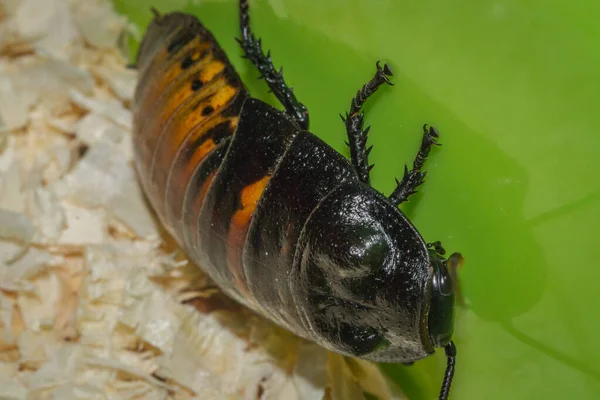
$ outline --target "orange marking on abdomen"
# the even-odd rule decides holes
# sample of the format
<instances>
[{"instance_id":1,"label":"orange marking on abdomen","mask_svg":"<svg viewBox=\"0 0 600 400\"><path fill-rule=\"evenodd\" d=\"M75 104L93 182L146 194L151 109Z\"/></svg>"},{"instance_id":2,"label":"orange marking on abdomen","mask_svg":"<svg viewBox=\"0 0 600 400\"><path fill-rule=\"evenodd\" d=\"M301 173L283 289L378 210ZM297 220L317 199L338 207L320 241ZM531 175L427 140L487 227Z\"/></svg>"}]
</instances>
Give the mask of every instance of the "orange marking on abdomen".
<instances>
[{"instance_id":1,"label":"orange marking on abdomen","mask_svg":"<svg viewBox=\"0 0 600 400\"><path fill-rule=\"evenodd\" d=\"M166 218L173 226L182 226L183 222L181 220L183 212L184 202L184 197L192 175L195 168L201 162L218 146L212 138L208 138L203 142L197 148L193 150L197 156L195 164L188 163L185 168L175 165L178 164L177 160L174 161L171 170L167 183L165 192Z\"/></svg>"},{"instance_id":2,"label":"orange marking on abdomen","mask_svg":"<svg viewBox=\"0 0 600 400\"><path fill-rule=\"evenodd\" d=\"M184 242L193 253L199 246L199 232L197 224L198 216L203 203L209 189L216 176L218 170L218 166L206 179L202 184L198 195L193 200L189 208L184 209L183 214L183 232ZM186 197L184 199L184 205L188 202Z\"/></svg>"},{"instance_id":3,"label":"orange marking on abdomen","mask_svg":"<svg viewBox=\"0 0 600 400\"><path fill-rule=\"evenodd\" d=\"M162 48L144 71L143 75L138 78L140 80L137 87L135 95L135 99L144 99L144 105L149 99L152 99L152 104L165 88L185 70L181 68L181 64L188 56L197 61L201 55L210 48L210 42L202 41L198 36L175 54L169 54L167 50L168 42L164 44ZM211 51L207 56L212 53Z\"/></svg>"},{"instance_id":4,"label":"orange marking on abdomen","mask_svg":"<svg viewBox=\"0 0 600 400\"><path fill-rule=\"evenodd\" d=\"M238 89L231 86L224 86L226 77L221 77L208 87L203 92L199 91L199 98L205 97L200 103L194 104L190 103L182 105L181 109L167 121L161 132L155 132L159 135L156 139L154 147L155 148L152 162L153 170L165 167L165 162L169 162L173 159L185 140L189 135L192 130L196 130L203 135L214 125L212 122L218 123L224 121L218 115L222 108L238 93ZM204 115L203 111L209 106L213 111L209 114Z\"/></svg>"},{"instance_id":5,"label":"orange marking on abdomen","mask_svg":"<svg viewBox=\"0 0 600 400\"><path fill-rule=\"evenodd\" d=\"M204 135L206 130L210 129L209 127L205 130L196 129L192 131L190 135L185 140L181 147L185 151L193 152L188 161L184 164L173 165L172 170L173 174L180 170L182 175L189 178L193 172L196 166L205 156L198 148L190 148L191 144L196 142ZM229 123L231 134L234 132L240 118L236 116L229 119ZM219 123L212 124L211 128L228 120L215 120ZM177 181L182 181L180 177Z\"/></svg>"},{"instance_id":6,"label":"orange marking on abdomen","mask_svg":"<svg viewBox=\"0 0 600 400\"><path fill-rule=\"evenodd\" d=\"M193 79L180 81L173 87L167 88L168 92L160 96L157 103L149 103L146 108L141 109L140 115L145 115L147 120L139 122L142 130L141 145L142 154L151 159L153 153L160 138L170 121L183 113L193 111L195 107L204 100L208 100L209 96L213 95L227 84L227 78L223 76L209 83L203 82L206 85L195 91L192 86ZM201 108L198 112L202 118Z\"/></svg>"},{"instance_id":7,"label":"orange marking on abdomen","mask_svg":"<svg viewBox=\"0 0 600 400\"><path fill-rule=\"evenodd\" d=\"M216 143L212 139L208 139L200 145L198 149L196 155L197 153L198 160L202 160L211 151L216 147Z\"/></svg>"},{"instance_id":8,"label":"orange marking on abdomen","mask_svg":"<svg viewBox=\"0 0 600 400\"><path fill-rule=\"evenodd\" d=\"M243 83L214 38L196 19L177 14L156 18L148 29L137 56L138 80L132 109L134 118L134 149L136 166L147 196L164 225L173 233L180 243L195 253L198 233L198 217L205 197L211 186L228 147L229 139L236 127L239 111L247 95ZM177 221L166 217L172 212L177 214Z\"/></svg>"},{"instance_id":9,"label":"orange marking on abdomen","mask_svg":"<svg viewBox=\"0 0 600 400\"><path fill-rule=\"evenodd\" d=\"M237 93L239 89L229 86L225 86L220 89L211 96L207 98L198 105L189 103L180 110L171 118L163 128L160 136L151 147L154 149L154 154L151 164L151 169L150 182L152 182L153 194L151 195L156 196L156 203L159 213L163 213L165 209L164 205L165 201L164 195L168 176L174 159L184 140L189 134L194 127L202 123L207 122L207 127L211 126L208 123L222 107L228 103ZM204 115L202 111L208 107L216 111L210 114ZM209 130L202 125L199 129L204 133Z\"/></svg>"},{"instance_id":10,"label":"orange marking on abdomen","mask_svg":"<svg viewBox=\"0 0 600 400\"><path fill-rule=\"evenodd\" d=\"M248 288L242 262L242 252L252 217L256 209L257 204L263 192L271 177L267 175L259 180L245 187L240 193L241 207L235 213L232 218L230 223L227 241L227 250L228 266L233 276L234 281L233 286L237 288L249 300L254 301L252 296Z\"/></svg>"},{"instance_id":11,"label":"orange marking on abdomen","mask_svg":"<svg viewBox=\"0 0 600 400\"><path fill-rule=\"evenodd\" d=\"M204 67L200 73L200 80L204 83L208 82L211 80L222 71L224 70L225 66L222 62L218 61L213 61Z\"/></svg>"},{"instance_id":12,"label":"orange marking on abdomen","mask_svg":"<svg viewBox=\"0 0 600 400\"><path fill-rule=\"evenodd\" d=\"M216 116L205 125L196 126L186 137L175 156L170 168L165 191L166 205L166 219L170 221L175 226L182 225L182 216L184 204L183 200L187 186L191 184L192 175L198 166L222 140L232 135L236 128L239 118L237 116L224 119L220 116Z\"/></svg>"},{"instance_id":13,"label":"orange marking on abdomen","mask_svg":"<svg viewBox=\"0 0 600 400\"><path fill-rule=\"evenodd\" d=\"M166 88L161 88L166 92L160 93L149 93L147 97L140 100L143 104L138 110L134 110L135 122L137 133L135 137L135 143L145 164L151 166L151 161L158 141L169 121L184 109L196 106L222 87L227 84L227 77L220 77L208 82L201 82L204 86L197 90L193 87L194 75L200 75L198 70L182 72L182 78L174 82Z\"/></svg>"},{"instance_id":14,"label":"orange marking on abdomen","mask_svg":"<svg viewBox=\"0 0 600 400\"><path fill-rule=\"evenodd\" d=\"M168 81L161 79L154 81L154 87L147 91L137 104L134 111L141 110L147 110L152 116L155 110L163 107L170 102L181 102L186 98L195 92L192 88L192 82L196 79L200 79L203 85L207 83L213 78L207 79L201 79L202 69L207 67L214 63L221 64L220 62L213 60L210 54L185 70L180 68L178 75L172 79Z\"/></svg>"}]
</instances>

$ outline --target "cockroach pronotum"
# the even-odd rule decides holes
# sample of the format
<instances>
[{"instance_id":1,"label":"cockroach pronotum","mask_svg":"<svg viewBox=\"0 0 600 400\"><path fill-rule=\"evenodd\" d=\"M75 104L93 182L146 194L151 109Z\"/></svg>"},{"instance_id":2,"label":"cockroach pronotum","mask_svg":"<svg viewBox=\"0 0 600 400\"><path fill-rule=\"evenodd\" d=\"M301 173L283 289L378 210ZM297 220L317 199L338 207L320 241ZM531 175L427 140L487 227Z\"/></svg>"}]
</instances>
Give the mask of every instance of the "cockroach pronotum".
<instances>
[{"instance_id":1,"label":"cockroach pronotum","mask_svg":"<svg viewBox=\"0 0 600 400\"><path fill-rule=\"evenodd\" d=\"M251 32L247 0L240 0L241 47L245 56L258 70L285 110L281 111L251 96L212 34L194 16L177 12L161 15L156 11L142 41L136 62L139 78L133 106L135 133L135 163L145 192L164 226L180 244L189 258L209 275L227 295L296 334L335 352L378 362L411 363L434 353L435 348L445 348L447 366L439 398L447 399L454 373L456 350L453 343L455 292L452 271L459 254L446 259L440 242L426 243L411 222L398 208L424 180L423 165L439 134L435 128L425 125L422 141L411 170L405 166L404 175L388 198L370 186L367 140L368 129L363 129L363 104L383 83L390 84L391 68L377 64L377 71L352 100L344 120L350 149L350 162L308 130L309 115L261 47L261 42Z\"/></svg>"}]
</instances>

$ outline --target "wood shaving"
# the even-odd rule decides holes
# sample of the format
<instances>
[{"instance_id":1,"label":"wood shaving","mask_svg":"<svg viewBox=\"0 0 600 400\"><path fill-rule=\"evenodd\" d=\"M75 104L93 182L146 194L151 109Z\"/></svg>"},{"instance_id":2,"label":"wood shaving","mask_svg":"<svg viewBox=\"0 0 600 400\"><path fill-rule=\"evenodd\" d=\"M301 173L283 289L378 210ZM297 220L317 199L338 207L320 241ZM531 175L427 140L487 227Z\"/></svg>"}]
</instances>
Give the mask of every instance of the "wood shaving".
<instances>
[{"instance_id":1,"label":"wood shaving","mask_svg":"<svg viewBox=\"0 0 600 400\"><path fill-rule=\"evenodd\" d=\"M195 266L189 264L158 225L141 192L132 163L130 106L136 82L136 72L128 69L120 45L130 28L126 19L116 14L107 0L5 0L0 3L0 399L327 399L404 399L372 363L344 358L286 332L225 297Z\"/></svg>"}]
</instances>

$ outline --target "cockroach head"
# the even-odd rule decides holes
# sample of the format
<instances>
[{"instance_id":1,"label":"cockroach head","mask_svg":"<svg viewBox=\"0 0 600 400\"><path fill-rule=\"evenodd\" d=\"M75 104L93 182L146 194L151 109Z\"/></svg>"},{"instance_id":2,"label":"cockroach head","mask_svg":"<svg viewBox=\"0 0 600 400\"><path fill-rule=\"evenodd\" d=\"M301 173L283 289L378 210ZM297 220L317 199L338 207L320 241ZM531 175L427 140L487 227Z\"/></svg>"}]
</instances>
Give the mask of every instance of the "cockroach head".
<instances>
[{"instance_id":1,"label":"cockroach head","mask_svg":"<svg viewBox=\"0 0 600 400\"><path fill-rule=\"evenodd\" d=\"M430 340L435 347L445 347L450 341L453 335L454 325L455 299L457 290L457 285L453 271L462 260L462 256L457 253L451 255L449 259L444 258L444 252L439 243L433 243L429 250L431 262L431 266L433 270L428 319L428 328Z\"/></svg>"}]
</instances>

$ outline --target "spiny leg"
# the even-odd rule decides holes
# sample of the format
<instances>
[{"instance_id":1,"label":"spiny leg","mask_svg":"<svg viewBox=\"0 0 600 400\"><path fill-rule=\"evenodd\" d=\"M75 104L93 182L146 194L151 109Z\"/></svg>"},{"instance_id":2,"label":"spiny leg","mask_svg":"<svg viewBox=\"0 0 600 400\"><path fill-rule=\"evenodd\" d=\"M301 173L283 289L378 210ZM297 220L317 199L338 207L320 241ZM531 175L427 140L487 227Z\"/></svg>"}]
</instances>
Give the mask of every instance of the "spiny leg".
<instances>
[{"instance_id":1,"label":"spiny leg","mask_svg":"<svg viewBox=\"0 0 600 400\"><path fill-rule=\"evenodd\" d=\"M426 172L420 172L432 146L433 145L439 145L435 139L439 137L439 133L435 128L424 125L423 129L424 131L422 142L418 152L413 163L413 168L409 171L407 166L405 163L405 168L404 175L401 181L396 180L397 186L396 188L389 197L393 202L399 205L408 199L410 195L416 192L416 188L424 182Z\"/></svg>"},{"instance_id":2,"label":"spiny leg","mask_svg":"<svg viewBox=\"0 0 600 400\"><path fill-rule=\"evenodd\" d=\"M300 102L296 98L291 87L288 87L283 77L283 67L278 72L274 69L269 50L266 55L262 52L261 39L256 39L251 30L250 26L249 9L248 0L240 0L240 23L242 38L236 39L244 51L245 55L259 71L262 77L267 83L270 89L284 106L288 114L295 119L302 129L308 130L309 122L309 115L306 107Z\"/></svg>"},{"instance_id":3,"label":"spiny leg","mask_svg":"<svg viewBox=\"0 0 600 400\"><path fill-rule=\"evenodd\" d=\"M373 78L358 91L356 96L351 101L350 111L344 117L340 115L346 127L348 138L347 144L350 148L351 162L359 180L370 185L370 180L369 173L373 166L368 164L368 156L373 146L366 148L367 137L370 127L363 129L363 122L364 114L361 110L368 97L372 95L382 83L386 83L392 85L388 77L393 75L392 71L386 63L382 69L379 65L379 62L376 63L377 71Z\"/></svg>"}]
</instances>

